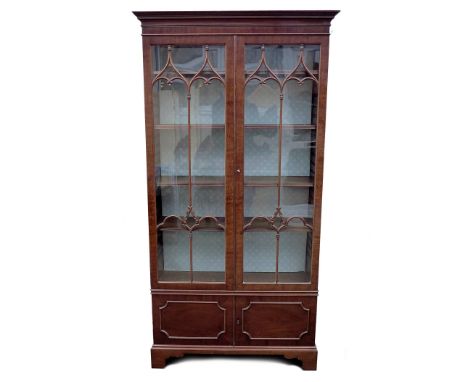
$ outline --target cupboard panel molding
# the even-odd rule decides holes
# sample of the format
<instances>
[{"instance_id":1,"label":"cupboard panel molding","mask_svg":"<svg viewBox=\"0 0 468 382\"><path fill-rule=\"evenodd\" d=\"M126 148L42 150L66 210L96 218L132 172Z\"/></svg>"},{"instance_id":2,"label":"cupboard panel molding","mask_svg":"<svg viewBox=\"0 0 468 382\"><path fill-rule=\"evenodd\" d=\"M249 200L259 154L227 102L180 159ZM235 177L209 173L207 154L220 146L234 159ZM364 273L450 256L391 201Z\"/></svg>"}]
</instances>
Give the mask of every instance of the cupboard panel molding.
<instances>
[{"instance_id":1,"label":"cupboard panel molding","mask_svg":"<svg viewBox=\"0 0 468 382\"><path fill-rule=\"evenodd\" d=\"M242 321L242 333L246 335L251 340L299 340L309 332L310 309L304 307L303 302L269 302L251 301L247 307L242 308L241 323ZM256 307L262 316L268 316L284 321L282 312L275 312L275 310L279 311L283 310L295 317L288 317L288 324L297 325L296 327L285 328L282 324L277 327L267 327L263 326L255 328L256 334L252 329L248 330L248 320L246 323L246 318L247 314L251 315L255 315ZM254 321L262 322L263 317L259 319L254 317L249 320L250 322ZM298 310L298 312L293 312L293 310ZM302 317L305 319L301 321Z\"/></svg>"},{"instance_id":2,"label":"cupboard panel molding","mask_svg":"<svg viewBox=\"0 0 468 382\"><path fill-rule=\"evenodd\" d=\"M160 331L170 339L217 339L226 332L226 308L222 307L217 301L181 301L167 300L165 304L159 307L160 319ZM183 316L185 322L185 326L178 325L174 325L172 329L167 328L166 324L172 324L177 316ZM213 329L212 335L202 336L196 335L201 331L206 333ZM204 328L195 327L191 324L200 323L204 324ZM218 323L222 321L222 325L216 325L216 321L212 320L214 315L218 319ZM179 335L169 333L173 330L179 330ZM172 307L172 317L170 311ZM219 320L220 316L223 319Z\"/></svg>"}]
</instances>

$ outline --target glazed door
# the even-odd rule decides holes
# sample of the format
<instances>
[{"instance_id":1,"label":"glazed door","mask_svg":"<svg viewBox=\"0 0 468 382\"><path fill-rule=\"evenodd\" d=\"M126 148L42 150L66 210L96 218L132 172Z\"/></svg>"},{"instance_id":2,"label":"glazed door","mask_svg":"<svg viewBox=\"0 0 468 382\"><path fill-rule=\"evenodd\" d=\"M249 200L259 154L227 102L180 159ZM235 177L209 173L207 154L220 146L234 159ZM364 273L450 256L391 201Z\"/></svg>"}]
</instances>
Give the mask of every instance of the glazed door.
<instances>
[{"instance_id":1,"label":"glazed door","mask_svg":"<svg viewBox=\"0 0 468 382\"><path fill-rule=\"evenodd\" d=\"M231 39L220 37L167 37L148 37L144 39L145 64L147 141L148 145L148 176L151 241L152 288L224 289L233 284L233 137L233 68Z\"/></svg>"},{"instance_id":2,"label":"glazed door","mask_svg":"<svg viewBox=\"0 0 468 382\"><path fill-rule=\"evenodd\" d=\"M237 110L236 137L238 155L236 164L239 170L236 199L237 215L237 248L237 284L240 289L316 289L316 277L318 262L318 238L320 210L320 195L316 193L317 186L321 188L321 180L323 123L320 119L319 105L321 80L325 81L326 71L322 67L324 46L320 37L314 36L295 37L250 36L239 38L236 50L236 106Z\"/></svg>"}]
</instances>

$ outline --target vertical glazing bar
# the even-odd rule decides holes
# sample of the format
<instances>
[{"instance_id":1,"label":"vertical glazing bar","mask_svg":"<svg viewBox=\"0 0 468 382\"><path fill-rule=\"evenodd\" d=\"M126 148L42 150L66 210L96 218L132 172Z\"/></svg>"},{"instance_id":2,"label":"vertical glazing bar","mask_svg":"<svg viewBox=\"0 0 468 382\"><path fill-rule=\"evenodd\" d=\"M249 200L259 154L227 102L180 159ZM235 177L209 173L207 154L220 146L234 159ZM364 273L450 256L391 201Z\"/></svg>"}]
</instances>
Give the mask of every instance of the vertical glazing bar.
<instances>
[{"instance_id":1,"label":"vertical glazing bar","mask_svg":"<svg viewBox=\"0 0 468 382\"><path fill-rule=\"evenodd\" d=\"M188 200L187 219L191 214L193 217L192 194L192 190L191 153L191 90L191 84L189 84L187 88L187 114L188 146ZM189 235L189 268L190 282L193 283L193 242L192 233L190 230Z\"/></svg>"},{"instance_id":2,"label":"vertical glazing bar","mask_svg":"<svg viewBox=\"0 0 468 382\"><path fill-rule=\"evenodd\" d=\"M277 195L277 208L274 214L280 213L281 209L281 183L282 171L281 173L282 165L282 125L283 103L283 89L280 85L280 103L279 120L278 143L278 172Z\"/></svg>"},{"instance_id":3,"label":"vertical glazing bar","mask_svg":"<svg viewBox=\"0 0 468 382\"><path fill-rule=\"evenodd\" d=\"M189 270L190 277L190 281L192 284L193 280L193 252L192 248L193 246L192 231L190 231L189 234L189 260L190 272Z\"/></svg>"},{"instance_id":4,"label":"vertical glazing bar","mask_svg":"<svg viewBox=\"0 0 468 382\"><path fill-rule=\"evenodd\" d=\"M278 284L279 280L279 243L280 235L278 231L276 234L276 256L275 275L275 283Z\"/></svg>"},{"instance_id":5,"label":"vertical glazing bar","mask_svg":"<svg viewBox=\"0 0 468 382\"><path fill-rule=\"evenodd\" d=\"M187 106L188 122L187 126L188 132L188 189L188 209L187 214L193 213L192 212L192 186L191 163L191 126L190 122L191 114L191 100L190 87L188 87L187 100Z\"/></svg>"}]
</instances>

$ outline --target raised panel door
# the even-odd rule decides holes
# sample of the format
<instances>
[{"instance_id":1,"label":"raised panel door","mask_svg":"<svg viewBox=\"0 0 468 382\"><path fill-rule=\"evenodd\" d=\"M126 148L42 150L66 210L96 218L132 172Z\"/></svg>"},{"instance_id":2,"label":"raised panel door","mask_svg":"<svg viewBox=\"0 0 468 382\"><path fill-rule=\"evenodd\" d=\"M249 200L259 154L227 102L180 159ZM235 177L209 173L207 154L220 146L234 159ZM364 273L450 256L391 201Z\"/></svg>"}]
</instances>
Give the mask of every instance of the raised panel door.
<instances>
[{"instance_id":1,"label":"raised panel door","mask_svg":"<svg viewBox=\"0 0 468 382\"><path fill-rule=\"evenodd\" d=\"M315 329L316 297L295 296L287 297L283 296L279 297L267 296L238 296L236 300L235 312L236 318L236 345L245 346L315 346Z\"/></svg>"},{"instance_id":2,"label":"raised panel door","mask_svg":"<svg viewBox=\"0 0 468 382\"><path fill-rule=\"evenodd\" d=\"M187 295L153 295L153 322L154 344L170 344L229 345L233 345L233 296Z\"/></svg>"}]
</instances>

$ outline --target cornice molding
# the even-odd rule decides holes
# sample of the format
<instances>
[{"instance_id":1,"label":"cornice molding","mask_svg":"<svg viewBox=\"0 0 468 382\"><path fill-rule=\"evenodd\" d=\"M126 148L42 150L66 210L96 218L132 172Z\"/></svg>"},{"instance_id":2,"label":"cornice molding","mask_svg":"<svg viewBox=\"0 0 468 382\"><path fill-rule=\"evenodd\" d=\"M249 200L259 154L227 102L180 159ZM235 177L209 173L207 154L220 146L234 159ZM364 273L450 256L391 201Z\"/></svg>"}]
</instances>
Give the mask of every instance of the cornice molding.
<instances>
[{"instance_id":1,"label":"cornice molding","mask_svg":"<svg viewBox=\"0 0 468 382\"><path fill-rule=\"evenodd\" d=\"M133 11L134 15L141 21L162 20L168 21L170 19L178 20L185 19L208 19L212 20L219 19L223 19L227 18L238 21L243 19L251 21L253 19L327 19L330 21L340 12L337 10L288 10L286 11L160 11Z\"/></svg>"}]
</instances>

